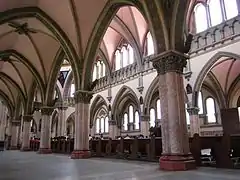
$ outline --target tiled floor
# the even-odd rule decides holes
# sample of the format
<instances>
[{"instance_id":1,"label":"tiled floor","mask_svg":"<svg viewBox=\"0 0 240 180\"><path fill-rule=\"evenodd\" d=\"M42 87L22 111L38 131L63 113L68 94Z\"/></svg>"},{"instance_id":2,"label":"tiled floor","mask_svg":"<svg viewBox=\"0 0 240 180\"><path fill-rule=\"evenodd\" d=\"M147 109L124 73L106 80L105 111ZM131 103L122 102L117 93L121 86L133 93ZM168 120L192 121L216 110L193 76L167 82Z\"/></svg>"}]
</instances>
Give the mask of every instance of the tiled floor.
<instances>
[{"instance_id":1,"label":"tiled floor","mask_svg":"<svg viewBox=\"0 0 240 180\"><path fill-rule=\"evenodd\" d=\"M182 172L165 172L158 170L158 164L151 163L104 159L98 159L94 158L85 160L72 160L68 157L63 155L39 155L33 152L5 151L0 153L0 180L240 180L240 170L227 170L207 168L202 168L194 171Z\"/></svg>"}]
</instances>

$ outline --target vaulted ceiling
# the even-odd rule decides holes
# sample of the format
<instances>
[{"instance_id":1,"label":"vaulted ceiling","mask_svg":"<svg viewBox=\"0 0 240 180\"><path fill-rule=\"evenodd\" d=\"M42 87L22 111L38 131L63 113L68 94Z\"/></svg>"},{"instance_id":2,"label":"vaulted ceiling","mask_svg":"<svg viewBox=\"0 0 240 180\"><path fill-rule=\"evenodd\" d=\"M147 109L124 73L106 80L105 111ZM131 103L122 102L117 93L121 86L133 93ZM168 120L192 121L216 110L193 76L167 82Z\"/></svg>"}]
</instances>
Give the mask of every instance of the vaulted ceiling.
<instances>
[{"instance_id":1,"label":"vaulted ceiling","mask_svg":"<svg viewBox=\"0 0 240 180\"><path fill-rule=\"evenodd\" d=\"M37 81L37 85L40 89L42 101L49 104L54 93L54 86L64 58L68 59L73 69L76 87L80 88L82 74L89 75L83 67L88 67L88 60L92 61L93 57L99 52L111 63L116 49L122 41L129 43L140 56L143 54L145 37L150 28L147 23L146 16L153 21L160 22L151 24L155 29L159 28L155 37L164 41L163 34L160 29L161 25L160 21L155 2L136 1L130 0L128 1L114 0L22 0L1 0L0 4L0 92L1 96L7 97L12 105L17 104L19 96L26 102L32 91L33 80ZM104 35L99 34L99 37L96 36L97 32L96 27L105 30L105 24L102 28L100 21L108 25ZM170 4L167 0L162 3L162 7L169 9L162 11L169 16ZM188 0L181 0L178 7L186 7ZM110 23L104 22L102 14L108 16L106 22L110 18ZM115 3L125 4L119 9L120 6L111 6ZM146 13L151 9L156 9L152 12L152 16ZM157 44L162 50L166 43L163 42L163 46L159 43ZM93 37L102 38L100 44ZM93 50L91 45L95 43L95 47L101 47ZM135 3L139 7L127 6L125 5L132 5ZM116 14L113 18L111 17L114 12ZM75 73L80 70L84 73ZM107 7L113 7L106 11ZM145 11L143 15L139 12ZM83 76L83 79L87 77Z\"/></svg>"}]
</instances>

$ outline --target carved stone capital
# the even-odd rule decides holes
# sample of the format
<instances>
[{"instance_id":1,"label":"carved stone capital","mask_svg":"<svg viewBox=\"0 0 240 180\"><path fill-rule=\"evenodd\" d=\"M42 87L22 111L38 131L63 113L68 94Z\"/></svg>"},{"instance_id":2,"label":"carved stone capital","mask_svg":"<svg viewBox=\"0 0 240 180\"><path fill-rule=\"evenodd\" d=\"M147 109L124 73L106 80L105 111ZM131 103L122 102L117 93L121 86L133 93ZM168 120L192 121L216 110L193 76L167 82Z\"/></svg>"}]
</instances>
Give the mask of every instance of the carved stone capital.
<instances>
[{"instance_id":1,"label":"carved stone capital","mask_svg":"<svg viewBox=\"0 0 240 180\"><path fill-rule=\"evenodd\" d=\"M33 118L33 116L31 115L24 115L23 117L23 121L26 122L31 122L31 121Z\"/></svg>"},{"instance_id":2,"label":"carved stone capital","mask_svg":"<svg viewBox=\"0 0 240 180\"><path fill-rule=\"evenodd\" d=\"M79 90L81 91L76 91L74 95L75 103L80 103L89 104L91 99L92 99L93 95L93 93L89 91L83 91Z\"/></svg>"},{"instance_id":3,"label":"carved stone capital","mask_svg":"<svg viewBox=\"0 0 240 180\"><path fill-rule=\"evenodd\" d=\"M198 113L200 109L197 107L189 107L191 108L187 108L187 113L188 111L189 115L198 115Z\"/></svg>"},{"instance_id":4,"label":"carved stone capital","mask_svg":"<svg viewBox=\"0 0 240 180\"><path fill-rule=\"evenodd\" d=\"M43 115L47 115L48 116L52 115L52 113L54 110L54 108L52 107L44 106L46 107L42 107L41 110L41 114Z\"/></svg>"},{"instance_id":5,"label":"carved stone capital","mask_svg":"<svg viewBox=\"0 0 240 180\"><path fill-rule=\"evenodd\" d=\"M182 53L175 51L171 51L173 50L164 52L163 53L156 56L151 60L153 64L153 67L157 70L158 74L164 74L168 72L174 72L182 74L183 73L183 69L187 64L187 59L190 58L186 55Z\"/></svg>"}]
</instances>

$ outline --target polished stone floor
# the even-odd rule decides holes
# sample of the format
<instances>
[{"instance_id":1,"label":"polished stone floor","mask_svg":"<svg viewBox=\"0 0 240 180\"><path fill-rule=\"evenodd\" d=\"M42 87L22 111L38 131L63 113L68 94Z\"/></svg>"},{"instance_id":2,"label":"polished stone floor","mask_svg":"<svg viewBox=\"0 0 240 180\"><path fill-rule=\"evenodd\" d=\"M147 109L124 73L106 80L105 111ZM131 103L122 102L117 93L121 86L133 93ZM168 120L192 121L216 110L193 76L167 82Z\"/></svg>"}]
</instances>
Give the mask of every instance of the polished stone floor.
<instances>
[{"instance_id":1,"label":"polished stone floor","mask_svg":"<svg viewBox=\"0 0 240 180\"><path fill-rule=\"evenodd\" d=\"M240 170L227 170L208 168L201 168L195 171L181 172L165 172L158 170L158 165L154 163L139 162L107 159L98 159L94 158L85 160L72 160L68 157L64 155L40 155L33 152L5 151L0 153L0 180L193 180L240 180Z\"/></svg>"}]
</instances>

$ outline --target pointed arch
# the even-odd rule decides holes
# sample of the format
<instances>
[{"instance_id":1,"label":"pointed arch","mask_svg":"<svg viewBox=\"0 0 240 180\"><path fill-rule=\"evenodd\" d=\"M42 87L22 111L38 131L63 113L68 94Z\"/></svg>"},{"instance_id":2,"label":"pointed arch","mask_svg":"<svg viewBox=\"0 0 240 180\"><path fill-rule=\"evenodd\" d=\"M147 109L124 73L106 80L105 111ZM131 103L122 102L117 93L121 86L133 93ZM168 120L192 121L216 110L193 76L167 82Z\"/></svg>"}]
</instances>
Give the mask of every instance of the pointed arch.
<instances>
[{"instance_id":1,"label":"pointed arch","mask_svg":"<svg viewBox=\"0 0 240 180\"><path fill-rule=\"evenodd\" d=\"M118 92L114 100L112 107L113 120L116 120L118 125L121 125L121 119L119 117L120 114L118 113L122 113L118 110L120 109L123 109L125 104L128 103L132 103L136 106L139 111L140 109L140 103L138 98L135 92L129 87L125 85L121 87L121 88Z\"/></svg>"},{"instance_id":2,"label":"pointed arch","mask_svg":"<svg viewBox=\"0 0 240 180\"><path fill-rule=\"evenodd\" d=\"M111 21L119 8L127 5L134 6L142 13L143 13L144 18L148 20L146 17L150 17L146 13L146 9L142 2L138 1L130 0L112 0L107 2L100 15L91 34L91 38L89 39L86 51L84 57L85 57L82 80L81 88L87 90L90 83L92 82L86 77L91 77L92 67L93 62L94 58L96 55L96 49L98 49L101 41ZM149 22L150 26L153 24Z\"/></svg>"},{"instance_id":3,"label":"pointed arch","mask_svg":"<svg viewBox=\"0 0 240 180\"><path fill-rule=\"evenodd\" d=\"M7 95L1 90L0 91L0 96L6 104L9 111L9 114L12 118L14 114L14 106Z\"/></svg>"},{"instance_id":4,"label":"pointed arch","mask_svg":"<svg viewBox=\"0 0 240 180\"><path fill-rule=\"evenodd\" d=\"M52 32L58 41L61 45L62 49L68 58L70 63L71 63L73 70L74 79L76 80L76 86L78 89L80 82L80 74L78 70L79 69L81 69L80 64L82 63L79 63L80 59L77 54L73 45L66 34L65 33L61 28L54 20L38 7L25 7L21 8L15 8L1 13L0 21L0 25L1 25L8 22L12 20L16 20L21 18L25 18L29 17L30 18L34 17L42 23L45 27L49 29L50 32ZM52 64L62 64L63 59L57 59L55 63ZM50 79L56 79L53 75ZM54 69L58 71L60 70L56 68L55 68ZM53 82L49 80L50 84Z\"/></svg>"},{"instance_id":5,"label":"pointed arch","mask_svg":"<svg viewBox=\"0 0 240 180\"><path fill-rule=\"evenodd\" d=\"M218 52L210 58L210 60L206 63L197 77L193 88L193 92L192 99L193 105L197 107L198 102L197 101L198 93L200 90L203 82L208 73L216 62L222 57L227 57L236 59L240 59L240 55L229 52L220 51Z\"/></svg>"},{"instance_id":6,"label":"pointed arch","mask_svg":"<svg viewBox=\"0 0 240 180\"><path fill-rule=\"evenodd\" d=\"M90 111L90 129L93 126L96 114L98 114L98 112L103 108L107 113L108 111L108 106L106 101L101 95L97 95L94 99L91 104Z\"/></svg>"}]
</instances>

